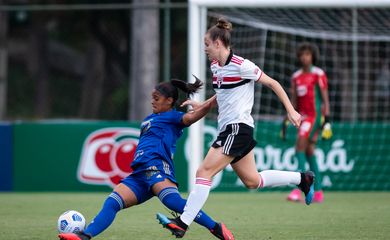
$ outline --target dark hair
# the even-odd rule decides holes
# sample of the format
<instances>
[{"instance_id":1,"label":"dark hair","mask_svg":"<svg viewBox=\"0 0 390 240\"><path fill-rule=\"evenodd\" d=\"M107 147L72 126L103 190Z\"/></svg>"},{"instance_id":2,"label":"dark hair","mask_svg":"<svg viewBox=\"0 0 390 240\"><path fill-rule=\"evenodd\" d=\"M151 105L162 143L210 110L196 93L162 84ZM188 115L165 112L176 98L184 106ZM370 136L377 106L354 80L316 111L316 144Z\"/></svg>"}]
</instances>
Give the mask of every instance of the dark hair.
<instances>
[{"instance_id":1,"label":"dark hair","mask_svg":"<svg viewBox=\"0 0 390 240\"><path fill-rule=\"evenodd\" d=\"M298 59L299 59L303 52L307 50L311 52L312 56L312 62L314 65L316 64L319 57L319 50L317 46L309 42L304 42L300 44L299 43L296 54Z\"/></svg>"},{"instance_id":2,"label":"dark hair","mask_svg":"<svg viewBox=\"0 0 390 240\"><path fill-rule=\"evenodd\" d=\"M203 86L203 82L197 78L195 76L196 80L194 83L188 83L184 81L177 79L173 79L169 82L164 82L159 84L154 88L158 91L163 95L168 98L168 97L172 97L174 101L173 101L172 105L173 107L179 97L178 90L179 89L185 93L186 93L187 98L188 97L195 93Z\"/></svg>"},{"instance_id":3,"label":"dark hair","mask_svg":"<svg viewBox=\"0 0 390 240\"><path fill-rule=\"evenodd\" d=\"M215 25L208 29L207 33L209 34L211 40L214 41L218 39L220 39L226 48L230 47L231 45L231 37L232 25L227 19L223 18L219 18L217 21L216 25Z\"/></svg>"}]
</instances>

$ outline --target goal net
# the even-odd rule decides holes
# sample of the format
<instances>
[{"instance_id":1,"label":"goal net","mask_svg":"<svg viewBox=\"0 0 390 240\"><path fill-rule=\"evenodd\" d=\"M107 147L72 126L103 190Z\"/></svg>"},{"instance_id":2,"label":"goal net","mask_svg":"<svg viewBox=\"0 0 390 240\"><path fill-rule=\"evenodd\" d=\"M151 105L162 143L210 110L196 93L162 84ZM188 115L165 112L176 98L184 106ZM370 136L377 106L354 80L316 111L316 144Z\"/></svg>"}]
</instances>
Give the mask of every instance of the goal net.
<instances>
[{"instance_id":1,"label":"goal net","mask_svg":"<svg viewBox=\"0 0 390 240\"><path fill-rule=\"evenodd\" d=\"M296 48L302 41L310 42L318 45L320 56L316 65L323 69L328 76L331 119L334 135L330 141L319 141L316 151L317 162L323 174L323 184L325 189L340 190L390 190L390 181L388 177L390 170L390 77L390 3L386 0L377 5L358 6L345 4L339 7L323 6L281 6L275 7L255 5L240 7L214 6L202 6L200 10L199 29L201 39L206 29L215 23L217 18L223 16L230 20L233 25L232 39L233 51L237 54L254 62L268 75L275 79L289 92L292 73L297 70ZM256 123L255 137L258 142L255 153L258 170L271 169L289 170L296 171L298 164L293 156L296 132L292 127L288 129L287 140L283 141L278 137L282 119L285 115L285 110L275 94L268 88L257 83L255 91L255 101L252 113ZM214 179L215 190L236 190L245 189L229 167ZM189 68L207 79L208 84L204 93L206 98L214 94L210 79L209 63L203 58L202 40L199 47L198 57L201 65L198 69L191 68L191 60ZM206 117L204 132L205 147L209 147L215 134L217 110ZM190 51L190 60L194 53Z\"/></svg>"}]
</instances>

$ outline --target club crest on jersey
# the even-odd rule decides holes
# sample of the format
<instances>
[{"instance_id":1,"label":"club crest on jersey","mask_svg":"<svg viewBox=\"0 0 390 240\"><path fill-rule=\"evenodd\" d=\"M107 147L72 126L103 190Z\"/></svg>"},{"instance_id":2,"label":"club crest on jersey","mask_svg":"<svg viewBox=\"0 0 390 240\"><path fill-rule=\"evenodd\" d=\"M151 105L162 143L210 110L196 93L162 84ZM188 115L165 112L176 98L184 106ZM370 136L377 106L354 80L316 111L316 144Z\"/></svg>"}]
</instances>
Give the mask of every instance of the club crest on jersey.
<instances>
[{"instance_id":1,"label":"club crest on jersey","mask_svg":"<svg viewBox=\"0 0 390 240\"><path fill-rule=\"evenodd\" d=\"M219 74L217 74L217 84L218 88L220 88L223 82L223 77Z\"/></svg>"},{"instance_id":2,"label":"club crest on jersey","mask_svg":"<svg viewBox=\"0 0 390 240\"><path fill-rule=\"evenodd\" d=\"M113 187L119 183L121 179L129 175L132 171L131 164L133 161L138 143L139 129L133 128L104 128L93 132L88 135L84 143L78 169L78 179L82 182L87 184L106 185Z\"/></svg>"},{"instance_id":3,"label":"club crest on jersey","mask_svg":"<svg viewBox=\"0 0 390 240\"><path fill-rule=\"evenodd\" d=\"M141 134L142 134L148 130L151 126L151 121L152 123L153 119L153 118L146 121L142 122L141 127Z\"/></svg>"}]
</instances>

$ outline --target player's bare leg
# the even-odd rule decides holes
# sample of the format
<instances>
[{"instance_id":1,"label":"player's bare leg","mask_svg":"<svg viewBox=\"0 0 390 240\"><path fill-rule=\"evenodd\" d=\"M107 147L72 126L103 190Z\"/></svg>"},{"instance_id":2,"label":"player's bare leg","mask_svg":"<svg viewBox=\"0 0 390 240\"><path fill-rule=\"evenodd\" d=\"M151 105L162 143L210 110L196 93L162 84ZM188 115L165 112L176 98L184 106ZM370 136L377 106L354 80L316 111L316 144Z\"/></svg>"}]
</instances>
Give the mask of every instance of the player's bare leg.
<instances>
[{"instance_id":1,"label":"player's bare leg","mask_svg":"<svg viewBox=\"0 0 390 240\"><path fill-rule=\"evenodd\" d=\"M302 172L278 171L279 170L266 170L259 173L257 170L255 163L253 150L243 158L237 162L231 165L246 187L253 189L256 188L269 187L284 186L292 184L297 185L300 190L305 194L305 201L308 206L312 201L314 190L313 184L314 178L314 174L309 171L304 173Z\"/></svg>"},{"instance_id":2,"label":"player's bare leg","mask_svg":"<svg viewBox=\"0 0 390 240\"><path fill-rule=\"evenodd\" d=\"M232 161L233 157L226 155L222 153L222 148L215 148L211 147L205 159L197 171L196 176L196 183L194 189L191 193L187 201L186 209L181 216L173 219L167 217L162 214L157 214L157 217L161 224L170 231L178 238L182 238L184 235L188 227L194 220L206 201L211 187L211 180L213 176L217 173L221 171Z\"/></svg>"}]
</instances>

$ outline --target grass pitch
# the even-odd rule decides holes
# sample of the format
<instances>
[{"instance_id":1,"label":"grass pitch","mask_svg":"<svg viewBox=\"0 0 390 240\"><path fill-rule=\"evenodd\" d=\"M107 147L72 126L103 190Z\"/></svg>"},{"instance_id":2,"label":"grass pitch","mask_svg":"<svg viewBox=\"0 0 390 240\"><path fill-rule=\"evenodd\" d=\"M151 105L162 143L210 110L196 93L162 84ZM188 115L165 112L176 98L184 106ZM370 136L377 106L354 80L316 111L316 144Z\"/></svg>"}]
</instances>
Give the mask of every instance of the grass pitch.
<instances>
[{"instance_id":1,"label":"grass pitch","mask_svg":"<svg viewBox=\"0 0 390 240\"><path fill-rule=\"evenodd\" d=\"M285 202L286 192L228 193L212 193L204 209L217 221L222 220L232 230L237 240L248 240L319 239L390 239L390 192L325 192L325 203L308 206L298 203ZM56 239L57 232L56 228L58 216L66 210L72 209L80 211L89 222L99 210L108 193L0 193L0 239L9 240L33 239L40 240ZM155 212L168 213L155 197L145 204L119 212L113 225L95 239L119 240L131 240L174 239L169 232L161 227L155 218ZM205 229L194 223L183 239L194 240L216 239Z\"/></svg>"}]
</instances>

